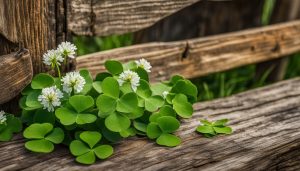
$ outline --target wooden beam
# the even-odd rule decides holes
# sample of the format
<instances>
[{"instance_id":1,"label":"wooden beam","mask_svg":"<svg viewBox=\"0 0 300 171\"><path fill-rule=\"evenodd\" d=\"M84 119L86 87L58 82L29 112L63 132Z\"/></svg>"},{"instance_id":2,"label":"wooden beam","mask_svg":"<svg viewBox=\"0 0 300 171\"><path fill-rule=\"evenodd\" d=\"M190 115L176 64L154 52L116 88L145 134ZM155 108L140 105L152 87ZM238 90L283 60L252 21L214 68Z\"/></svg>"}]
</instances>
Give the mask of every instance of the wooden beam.
<instances>
[{"instance_id":1,"label":"wooden beam","mask_svg":"<svg viewBox=\"0 0 300 171\"><path fill-rule=\"evenodd\" d=\"M20 50L19 52L6 55L0 56L0 79L1 77L0 86L0 104L2 104L12 99L16 96L21 92L23 88L30 83L33 75L32 65L31 61L31 57L29 54L28 50Z\"/></svg>"},{"instance_id":2,"label":"wooden beam","mask_svg":"<svg viewBox=\"0 0 300 171\"><path fill-rule=\"evenodd\" d=\"M151 75L153 81L165 80L175 74L180 74L188 78L192 78L226 70L241 66L274 59L300 51L300 21L287 22L289 23L280 24L259 28L241 31L220 35L182 41L165 43L151 43L133 46L95 53L83 56L77 58L77 69L86 68L90 70L93 75L104 70L103 64L106 59L115 59L123 61L133 60L141 58L145 58L151 62L154 69Z\"/></svg>"},{"instance_id":3,"label":"wooden beam","mask_svg":"<svg viewBox=\"0 0 300 171\"><path fill-rule=\"evenodd\" d=\"M247 171L256 170L300 170L300 158L299 154L300 144L300 79L298 78L293 80L289 80L266 87L239 94L234 96L209 102L200 103L194 104L195 112L192 118L184 120L179 131L177 133L183 140L182 144L175 148L161 147L150 141L145 138L131 138L123 141L115 145L115 154L110 158L103 161L99 161L95 164L90 166L85 166L75 163L73 158L69 153L66 147L58 147L52 154L38 154L32 153L24 149L24 140L19 136L14 138L14 141L0 144L0 168L4 170L111 170L130 170L134 171L149 170L239 170ZM226 118L230 119L230 125L234 131L232 135L226 136L219 136L212 138L206 138L194 132L199 123L199 119L216 120Z\"/></svg>"},{"instance_id":4,"label":"wooden beam","mask_svg":"<svg viewBox=\"0 0 300 171\"><path fill-rule=\"evenodd\" d=\"M68 29L74 33L78 35L95 35L104 36L114 34L120 34L129 32L133 32L152 25L163 18L176 12L183 8L201 0L132 0L113 0L115 1L107 0L98 0L94 1L90 0L72 0L69 2L68 25Z\"/></svg>"}]
</instances>

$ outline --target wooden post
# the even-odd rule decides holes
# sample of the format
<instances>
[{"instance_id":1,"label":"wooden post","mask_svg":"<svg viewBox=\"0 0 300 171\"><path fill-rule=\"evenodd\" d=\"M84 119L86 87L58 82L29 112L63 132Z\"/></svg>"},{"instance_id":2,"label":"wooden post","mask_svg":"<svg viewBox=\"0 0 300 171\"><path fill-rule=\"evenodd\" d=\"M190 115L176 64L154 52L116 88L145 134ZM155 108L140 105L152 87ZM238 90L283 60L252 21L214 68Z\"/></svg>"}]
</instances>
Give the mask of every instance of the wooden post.
<instances>
[{"instance_id":1,"label":"wooden post","mask_svg":"<svg viewBox=\"0 0 300 171\"><path fill-rule=\"evenodd\" d=\"M0 0L0 55L5 55L18 50L18 48L24 48L28 49L31 56L33 71L34 74L41 72L45 72L50 70L42 62L42 55L49 49L55 48L60 42L68 39L68 36L66 28L66 0L44 0L40 1L32 0ZM16 112L16 106L18 99L17 97L10 102L0 105L0 108L9 112Z\"/></svg>"},{"instance_id":2,"label":"wooden post","mask_svg":"<svg viewBox=\"0 0 300 171\"><path fill-rule=\"evenodd\" d=\"M296 19L300 18L300 1L298 0L277 0L275 6L273 13L271 17L270 24L278 23ZM288 62L288 57L290 56L285 56L287 57L282 58L264 62L259 64L257 64L256 73L256 79L259 79L263 74L269 70L272 70L267 78L268 81L273 82L279 81L284 79Z\"/></svg>"}]
</instances>

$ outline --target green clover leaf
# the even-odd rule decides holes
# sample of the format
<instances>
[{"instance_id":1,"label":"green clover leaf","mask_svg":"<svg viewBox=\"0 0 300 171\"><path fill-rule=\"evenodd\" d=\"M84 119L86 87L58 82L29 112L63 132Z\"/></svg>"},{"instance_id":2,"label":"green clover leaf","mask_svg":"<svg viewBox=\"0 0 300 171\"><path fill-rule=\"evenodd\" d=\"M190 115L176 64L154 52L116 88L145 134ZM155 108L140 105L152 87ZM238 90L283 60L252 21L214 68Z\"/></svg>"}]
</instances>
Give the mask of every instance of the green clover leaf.
<instances>
[{"instance_id":1,"label":"green clover leaf","mask_svg":"<svg viewBox=\"0 0 300 171\"><path fill-rule=\"evenodd\" d=\"M38 97L41 93L41 90L33 90L35 91L31 91L26 98L26 100L25 105L31 108L38 109L38 108L42 108L42 106L40 102L38 101Z\"/></svg>"},{"instance_id":2,"label":"green clover leaf","mask_svg":"<svg viewBox=\"0 0 300 171\"><path fill-rule=\"evenodd\" d=\"M174 132L178 129L180 125L179 121L175 118L171 116L162 116L158 118L156 122L157 122L159 126L164 133L170 133Z\"/></svg>"},{"instance_id":3,"label":"green clover leaf","mask_svg":"<svg viewBox=\"0 0 300 171\"><path fill-rule=\"evenodd\" d=\"M95 83L94 81L92 85L95 90L100 94L102 93L102 87L101 86L102 82L100 81L95 81Z\"/></svg>"},{"instance_id":4,"label":"green clover leaf","mask_svg":"<svg viewBox=\"0 0 300 171\"><path fill-rule=\"evenodd\" d=\"M147 81L143 80L140 80L140 85L137 89L137 96L138 94L140 98L144 100L140 100L140 101L145 104L140 104L140 106L145 107L146 110L152 112L156 111L164 104L164 100L161 95L156 95L152 96L152 92L149 85Z\"/></svg>"},{"instance_id":5,"label":"green clover leaf","mask_svg":"<svg viewBox=\"0 0 300 171\"><path fill-rule=\"evenodd\" d=\"M86 84L84 85L83 90L79 93L85 95L93 88L93 79L89 71L85 69L81 69L79 72L81 76L85 79Z\"/></svg>"},{"instance_id":6,"label":"green clover leaf","mask_svg":"<svg viewBox=\"0 0 300 171\"><path fill-rule=\"evenodd\" d=\"M49 123L45 123L39 124L36 123L31 125L24 130L23 135L26 139L31 139L25 143L25 147L29 150L34 152L43 153L49 153L53 151L54 147L53 143L57 144L61 143L64 139L64 133L62 129L60 128L54 128L53 130L53 125Z\"/></svg>"},{"instance_id":7,"label":"green clover leaf","mask_svg":"<svg viewBox=\"0 0 300 171\"><path fill-rule=\"evenodd\" d=\"M104 65L105 65L105 67L111 74L116 75L117 75L123 72L123 68L122 64L118 61L114 60L107 60Z\"/></svg>"},{"instance_id":8,"label":"green clover leaf","mask_svg":"<svg viewBox=\"0 0 300 171\"><path fill-rule=\"evenodd\" d=\"M43 88L52 86L54 83L54 78L48 74L42 73L35 75L31 83L31 88L34 89L43 89Z\"/></svg>"},{"instance_id":9,"label":"green clover leaf","mask_svg":"<svg viewBox=\"0 0 300 171\"><path fill-rule=\"evenodd\" d=\"M94 163L96 159L95 155L100 159L105 159L109 157L113 154L113 150L112 146L108 145L96 145L101 139L102 135L98 132L92 131L83 131L85 132L81 132L79 136L81 138L78 140L73 140L70 145L70 151L72 155L76 156L76 161L83 164L92 164Z\"/></svg>"},{"instance_id":10,"label":"green clover leaf","mask_svg":"<svg viewBox=\"0 0 300 171\"><path fill-rule=\"evenodd\" d=\"M10 114L5 114L6 116L6 121L4 123L0 124L0 141L10 141L12 139L13 135L13 133L17 133L21 131L22 129L22 124L19 118L14 117L14 115Z\"/></svg>"},{"instance_id":11,"label":"green clover leaf","mask_svg":"<svg viewBox=\"0 0 300 171\"><path fill-rule=\"evenodd\" d=\"M149 121L152 122L156 122L157 118L161 117L162 116L171 116L176 118L176 113L172 107L167 105L166 105L162 107L161 107L158 112L154 113L149 117Z\"/></svg>"},{"instance_id":12,"label":"green clover leaf","mask_svg":"<svg viewBox=\"0 0 300 171\"><path fill-rule=\"evenodd\" d=\"M201 120L199 121L203 124L201 125L199 125L196 130L198 132L204 134L205 137L212 137L218 134L230 134L232 133L232 129L229 127L225 125L228 121L228 119L223 119L219 120L215 121L217 122L213 122L213 123L206 120Z\"/></svg>"},{"instance_id":13,"label":"green clover leaf","mask_svg":"<svg viewBox=\"0 0 300 171\"><path fill-rule=\"evenodd\" d=\"M189 103L186 96L183 94L177 94L172 101L174 110L176 111L178 115L184 118L189 118L191 117L193 113L193 109L192 104Z\"/></svg>"},{"instance_id":14,"label":"green clover leaf","mask_svg":"<svg viewBox=\"0 0 300 171\"><path fill-rule=\"evenodd\" d=\"M100 81L101 83L104 79L108 77L112 77L113 76L109 73L105 72L101 73L98 73L96 76L95 81Z\"/></svg>"},{"instance_id":15,"label":"green clover leaf","mask_svg":"<svg viewBox=\"0 0 300 171\"><path fill-rule=\"evenodd\" d=\"M118 84L117 80L112 77L109 77L105 78L102 82L101 86L102 88L102 92L106 95L116 99L119 98L120 90L119 84Z\"/></svg>"},{"instance_id":16,"label":"green clover leaf","mask_svg":"<svg viewBox=\"0 0 300 171\"><path fill-rule=\"evenodd\" d=\"M120 132L129 128L131 123L130 119L126 116L120 113L115 112L111 114L105 119L105 126L111 131L116 132Z\"/></svg>"},{"instance_id":17,"label":"green clover leaf","mask_svg":"<svg viewBox=\"0 0 300 171\"><path fill-rule=\"evenodd\" d=\"M172 147L178 146L181 142L180 138L174 135L166 133L161 134L156 140L157 144L165 146Z\"/></svg>"},{"instance_id":18,"label":"green clover leaf","mask_svg":"<svg viewBox=\"0 0 300 171\"><path fill-rule=\"evenodd\" d=\"M187 96L191 99L190 102L193 103L197 101L197 98L198 92L197 88L191 81L187 80L180 80L176 82L176 83L170 92L173 93L179 94L183 94Z\"/></svg>"},{"instance_id":19,"label":"green clover leaf","mask_svg":"<svg viewBox=\"0 0 300 171\"><path fill-rule=\"evenodd\" d=\"M88 110L94 106L94 99L90 96L79 95L75 95L75 96L70 97L69 102L73 109L74 107L75 111L74 110L67 107L63 107L59 108L55 111L55 115L60 121L63 125L67 126L72 125L75 123L81 125L95 122L97 118L94 114L89 113L87 110Z\"/></svg>"}]
</instances>

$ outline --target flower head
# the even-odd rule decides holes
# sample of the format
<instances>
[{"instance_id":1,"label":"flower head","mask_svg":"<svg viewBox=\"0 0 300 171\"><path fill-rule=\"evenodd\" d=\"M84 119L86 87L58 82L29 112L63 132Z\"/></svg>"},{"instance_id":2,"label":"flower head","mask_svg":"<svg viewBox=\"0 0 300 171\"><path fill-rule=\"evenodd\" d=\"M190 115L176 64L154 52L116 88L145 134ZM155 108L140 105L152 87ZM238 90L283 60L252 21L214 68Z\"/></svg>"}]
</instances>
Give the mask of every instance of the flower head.
<instances>
[{"instance_id":1,"label":"flower head","mask_svg":"<svg viewBox=\"0 0 300 171\"><path fill-rule=\"evenodd\" d=\"M144 59L140 59L140 60L134 62L136 63L138 67L142 68L148 72L151 72L151 69L152 67L148 61Z\"/></svg>"},{"instance_id":2,"label":"flower head","mask_svg":"<svg viewBox=\"0 0 300 171\"><path fill-rule=\"evenodd\" d=\"M38 100L44 107L44 109L46 109L50 112L54 111L54 107L57 107L61 105L60 99L63 98L63 93L55 86L51 86L53 87L50 87L42 89L42 91L41 95L38 96Z\"/></svg>"},{"instance_id":3,"label":"flower head","mask_svg":"<svg viewBox=\"0 0 300 171\"><path fill-rule=\"evenodd\" d=\"M70 94L73 91L77 93L80 93L83 89L83 88L86 83L85 79L81 76L79 72L73 71L75 72L70 72L66 74L66 76L61 79L63 87L63 91Z\"/></svg>"},{"instance_id":4,"label":"flower head","mask_svg":"<svg viewBox=\"0 0 300 171\"><path fill-rule=\"evenodd\" d=\"M56 50L48 50L47 53L46 52L43 56L43 60L44 64L54 67L56 64L59 65L60 65L61 61L62 63L64 59L63 58L60 52Z\"/></svg>"},{"instance_id":5,"label":"flower head","mask_svg":"<svg viewBox=\"0 0 300 171\"><path fill-rule=\"evenodd\" d=\"M137 73L129 70L125 70L127 71L122 72L119 77L117 81L118 81L119 85L122 86L125 82L129 82L131 84L131 88L132 88L134 92L138 89L137 88L139 85L140 78Z\"/></svg>"},{"instance_id":6,"label":"flower head","mask_svg":"<svg viewBox=\"0 0 300 171\"><path fill-rule=\"evenodd\" d=\"M162 94L163 98L166 99L166 98L169 93L168 91L164 91Z\"/></svg>"},{"instance_id":7,"label":"flower head","mask_svg":"<svg viewBox=\"0 0 300 171\"><path fill-rule=\"evenodd\" d=\"M0 124L1 124L5 123L7 119L4 111L0 111Z\"/></svg>"},{"instance_id":8,"label":"flower head","mask_svg":"<svg viewBox=\"0 0 300 171\"><path fill-rule=\"evenodd\" d=\"M58 47L57 49L63 56L71 58L75 58L75 56L77 48L75 45L69 42L62 42Z\"/></svg>"}]
</instances>

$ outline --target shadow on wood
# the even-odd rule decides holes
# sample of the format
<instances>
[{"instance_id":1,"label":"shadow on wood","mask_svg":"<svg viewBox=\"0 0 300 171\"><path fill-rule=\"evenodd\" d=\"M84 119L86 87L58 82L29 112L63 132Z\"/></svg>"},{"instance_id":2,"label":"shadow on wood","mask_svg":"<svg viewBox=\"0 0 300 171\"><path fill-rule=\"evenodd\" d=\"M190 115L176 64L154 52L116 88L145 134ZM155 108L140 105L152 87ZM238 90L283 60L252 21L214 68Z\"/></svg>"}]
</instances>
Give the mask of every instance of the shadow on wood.
<instances>
[{"instance_id":1,"label":"shadow on wood","mask_svg":"<svg viewBox=\"0 0 300 171\"><path fill-rule=\"evenodd\" d=\"M0 79L1 77L0 86L0 104L2 104L12 99L20 93L25 86L29 84L32 78L33 74L31 59L30 55L28 50L22 49L20 51L6 55L0 56Z\"/></svg>"}]
</instances>

